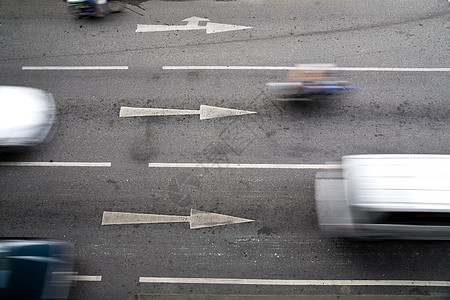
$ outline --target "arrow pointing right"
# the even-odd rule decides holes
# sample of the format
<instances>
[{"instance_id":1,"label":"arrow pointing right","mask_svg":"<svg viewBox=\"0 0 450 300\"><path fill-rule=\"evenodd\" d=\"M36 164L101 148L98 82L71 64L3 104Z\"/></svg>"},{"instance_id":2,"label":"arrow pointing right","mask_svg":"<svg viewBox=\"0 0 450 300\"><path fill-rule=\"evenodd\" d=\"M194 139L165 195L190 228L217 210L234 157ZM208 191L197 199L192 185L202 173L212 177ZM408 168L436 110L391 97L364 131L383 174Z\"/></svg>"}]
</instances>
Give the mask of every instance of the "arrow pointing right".
<instances>
[{"instance_id":1,"label":"arrow pointing right","mask_svg":"<svg viewBox=\"0 0 450 300\"><path fill-rule=\"evenodd\" d=\"M252 222L255 220L245 219L221 214L199 211L200 210L191 209L190 216L163 215L153 214L131 213L103 211L102 225L136 224L174 223L185 222L190 222L190 229L195 229L218 226L242 223L248 222Z\"/></svg>"},{"instance_id":2,"label":"arrow pointing right","mask_svg":"<svg viewBox=\"0 0 450 300\"><path fill-rule=\"evenodd\" d=\"M191 18L184 19L183 22L189 22L185 25L150 25L138 24L137 27L136 32L150 32L173 31L201 30L206 29L207 34L223 32L230 31L250 29L254 27L236 25L208 22L209 19L196 17L189 17ZM200 26L199 23L200 21L207 22L206 26Z\"/></svg>"},{"instance_id":3,"label":"arrow pointing right","mask_svg":"<svg viewBox=\"0 0 450 300\"><path fill-rule=\"evenodd\" d=\"M233 109L217 107L213 106L201 105L199 110L187 110L173 109L151 108L121 107L119 117L128 117L151 116L166 116L183 115L187 115L200 114L200 120L210 119L223 117L243 115L250 114L255 114L256 112Z\"/></svg>"},{"instance_id":4,"label":"arrow pointing right","mask_svg":"<svg viewBox=\"0 0 450 300\"><path fill-rule=\"evenodd\" d=\"M230 31L242 30L254 28L252 27L236 25L225 24L209 22L206 25L206 32L207 34L223 32Z\"/></svg>"}]
</instances>

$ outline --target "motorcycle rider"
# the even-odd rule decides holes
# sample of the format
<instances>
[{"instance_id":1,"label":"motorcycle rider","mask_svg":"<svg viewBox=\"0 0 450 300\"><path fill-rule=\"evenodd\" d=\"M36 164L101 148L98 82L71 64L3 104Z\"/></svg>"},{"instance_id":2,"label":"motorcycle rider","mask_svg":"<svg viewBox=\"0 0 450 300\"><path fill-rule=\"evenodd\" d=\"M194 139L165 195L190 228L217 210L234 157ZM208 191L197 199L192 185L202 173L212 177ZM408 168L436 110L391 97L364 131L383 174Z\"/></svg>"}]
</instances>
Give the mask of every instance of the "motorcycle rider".
<instances>
[{"instance_id":1,"label":"motorcycle rider","mask_svg":"<svg viewBox=\"0 0 450 300\"><path fill-rule=\"evenodd\" d=\"M108 0L110 1L104 0L64 0L67 4L67 8L70 14L80 17L102 17L107 14L113 13L120 12L124 10L124 6L119 2L122 0Z\"/></svg>"}]
</instances>

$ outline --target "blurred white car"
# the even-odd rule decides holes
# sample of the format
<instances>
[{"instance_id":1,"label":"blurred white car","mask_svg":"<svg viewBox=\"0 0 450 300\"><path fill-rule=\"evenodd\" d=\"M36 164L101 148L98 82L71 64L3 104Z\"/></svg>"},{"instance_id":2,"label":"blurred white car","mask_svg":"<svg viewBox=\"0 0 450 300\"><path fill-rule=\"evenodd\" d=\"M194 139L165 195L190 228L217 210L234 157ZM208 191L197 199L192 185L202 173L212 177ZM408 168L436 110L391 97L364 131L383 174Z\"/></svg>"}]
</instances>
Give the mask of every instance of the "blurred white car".
<instances>
[{"instance_id":1,"label":"blurred white car","mask_svg":"<svg viewBox=\"0 0 450 300\"><path fill-rule=\"evenodd\" d=\"M55 120L56 112L55 103L52 94L42 90L28 87L10 86L0 86L0 147L24 147L37 145L43 142L49 133Z\"/></svg>"}]
</instances>

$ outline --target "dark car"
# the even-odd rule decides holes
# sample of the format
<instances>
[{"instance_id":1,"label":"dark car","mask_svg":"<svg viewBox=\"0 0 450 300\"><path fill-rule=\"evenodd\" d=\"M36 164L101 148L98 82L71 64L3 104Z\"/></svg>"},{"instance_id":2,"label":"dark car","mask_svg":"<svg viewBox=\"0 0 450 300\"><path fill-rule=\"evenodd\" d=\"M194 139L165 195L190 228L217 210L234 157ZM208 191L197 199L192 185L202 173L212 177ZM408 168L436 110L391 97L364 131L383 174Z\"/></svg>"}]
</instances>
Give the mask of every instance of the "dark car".
<instances>
[{"instance_id":1,"label":"dark car","mask_svg":"<svg viewBox=\"0 0 450 300\"><path fill-rule=\"evenodd\" d=\"M73 269L73 247L68 243L61 241L37 239L11 239L0 239L0 299L67 299L72 282L71 278Z\"/></svg>"}]
</instances>

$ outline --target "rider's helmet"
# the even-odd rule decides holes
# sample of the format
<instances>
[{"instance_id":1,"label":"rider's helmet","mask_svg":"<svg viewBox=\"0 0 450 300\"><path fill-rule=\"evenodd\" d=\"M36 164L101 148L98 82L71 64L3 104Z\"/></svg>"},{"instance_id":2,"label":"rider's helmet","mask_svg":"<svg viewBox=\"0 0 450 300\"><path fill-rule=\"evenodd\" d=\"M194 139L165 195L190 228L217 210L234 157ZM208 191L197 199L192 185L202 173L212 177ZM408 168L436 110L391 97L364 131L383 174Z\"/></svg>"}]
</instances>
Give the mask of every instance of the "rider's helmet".
<instances>
[{"instance_id":1,"label":"rider's helmet","mask_svg":"<svg viewBox=\"0 0 450 300\"><path fill-rule=\"evenodd\" d=\"M312 82L323 81L327 79L330 73L336 66L332 64L298 64L292 69L288 73L287 82Z\"/></svg>"}]
</instances>

